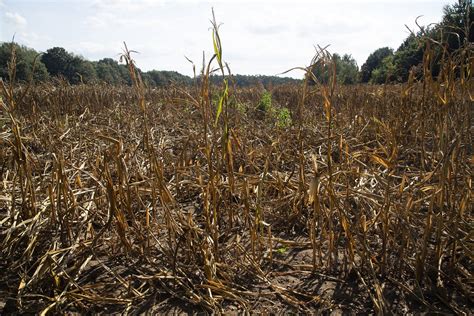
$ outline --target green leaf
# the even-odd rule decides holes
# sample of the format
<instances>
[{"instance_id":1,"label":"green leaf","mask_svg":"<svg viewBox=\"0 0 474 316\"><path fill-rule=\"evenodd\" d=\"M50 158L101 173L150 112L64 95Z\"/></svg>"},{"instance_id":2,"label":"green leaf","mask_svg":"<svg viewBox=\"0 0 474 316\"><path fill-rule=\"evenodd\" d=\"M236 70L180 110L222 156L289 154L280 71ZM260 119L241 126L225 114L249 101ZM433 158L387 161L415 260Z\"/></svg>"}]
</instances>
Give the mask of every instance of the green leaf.
<instances>
[{"instance_id":1,"label":"green leaf","mask_svg":"<svg viewBox=\"0 0 474 316\"><path fill-rule=\"evenodd\" d=\"M212 34L213 44L214 48L214 52L217 58L219 64L220 66L222 62L221 59L221 51L220 53L219 45L217 41L218 38L216 38L216 32L215 30Z\"/></svg>"},{"instance_id":2,"label":"green leaf","mask_svg":"<svg viewBox=\"0 0 474 316\"><path fill-rule=\"evenodd\" d=\"M218 106L216 115L215 126L217 126L218 120L222 112L224 103L228 96L228 83L227 79L224 79L224 89L223 93L220 98Z\"/></svg>"}]
</instances>

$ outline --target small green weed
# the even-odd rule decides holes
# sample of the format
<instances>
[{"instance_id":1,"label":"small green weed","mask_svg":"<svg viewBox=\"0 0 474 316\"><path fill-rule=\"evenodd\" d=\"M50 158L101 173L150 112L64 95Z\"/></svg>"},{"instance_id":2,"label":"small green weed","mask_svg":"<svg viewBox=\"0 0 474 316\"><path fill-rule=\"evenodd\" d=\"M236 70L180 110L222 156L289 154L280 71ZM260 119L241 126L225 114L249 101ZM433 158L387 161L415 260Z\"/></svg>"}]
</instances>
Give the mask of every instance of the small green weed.
<instances>
[{"instance_id":1,"label":"small green weed","mask_svg":"<svg viewBox=\"0 0 474 316\"><path fill-rule=\"evenodd\" d=\"M258 110L263 112L266 113L270 112L272 108L272 96L270 92L266 91L264 91L260 99L259 103L257 107Z\"/></svg>"},{"instance_id":2,"label":"small green weed","mask_svg":"<svg viewBox=\"0 0 474 316\"><path fill-rule=\"evenodd\" d=\"M276 125L280 128L286 128L292 125L292 121L291 114L288 108L284 107L277 111L277 120Z\"/></svg>"}]
</instances>

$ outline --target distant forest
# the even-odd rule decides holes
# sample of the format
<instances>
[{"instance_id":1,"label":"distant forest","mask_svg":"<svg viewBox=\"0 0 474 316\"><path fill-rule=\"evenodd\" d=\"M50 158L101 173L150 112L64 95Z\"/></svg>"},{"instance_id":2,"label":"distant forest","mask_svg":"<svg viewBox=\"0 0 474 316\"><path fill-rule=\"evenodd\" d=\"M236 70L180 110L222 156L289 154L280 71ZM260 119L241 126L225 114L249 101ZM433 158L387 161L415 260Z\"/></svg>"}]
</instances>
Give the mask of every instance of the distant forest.
<instances>
[{"instance_id":1,"label":"distant forest","mask_svg":"<svg viewBox=\"0 0 474 316\"><path fill-rule=\"evenodd\" d=\"M396 50L388 47L379 48L369 55L366 61L360 68L350 54L332 54L332 59L336 67L337 81L341 84L372 83L376 84L406 82L411 72L415 78L422 75L425 48L429 45L435 48L435 54L430 57L431 69L435 77L439 71L439 62L446 51L451 53L463 47L472 46L474 41L474 12L471 0L458 0L452 5L444 6L442 22L426 27L420 27L418 31L413 31ZM2 42L0 46L0 79L8 81L13 80L21 82L41 82L61 78L72 84L101 82L114 85L131 84L131 79L126 65L117 60L106 58L96 61L90 61L80 56L74 54L61 47L55 47L48 49L45 53L40 53L33 49L13 42ZM145 72L138 69L144 83L150 87L159 87L171 84L188 85L193 84L193 78L174 71L153 70ZM266 86L298 82L299 80L287 77L271 76L233 75L233 80L237 86L245 87L260 84ZM313 72L318 80L327 82L328 76L324 68L316 65ZM15 60L16 67L13 76L11 70L11 60ZM221 82L220 76L211 76L211 80ZM447 43L439 46L435 43Z\"/></svg>"},{"instance_id":2,"label":"distant forest","mask_svg":"<svg viewBox=\"0 0 474 316\"><path fill-rule=\"evenodd\" d=\"M90 61L72 53L61 47L54 47L41 54L31 48L13 43L3 42L0 46L0 78L9 81L9 62L14 51L16 62L16 73L14 79L20 82L27 82L32 79L36 82L47 81L56 78L62 78L71 84L86 83L96 83L100 82L115 85L131 85L131 79L127 65L111 58L105 58L98 61ZM192 85L194 79L174 71L153 70L145 72L138 68L142 81L149 87L162 87L170 84L185 85ZM284 84L298 82L299 80L287 77L256 75L238 75L233 75L234 84L242 87L263 84L264 86ZM211 82L219 83L223 80L217 75L211 75Z\"/></svg>"}]
</instances>

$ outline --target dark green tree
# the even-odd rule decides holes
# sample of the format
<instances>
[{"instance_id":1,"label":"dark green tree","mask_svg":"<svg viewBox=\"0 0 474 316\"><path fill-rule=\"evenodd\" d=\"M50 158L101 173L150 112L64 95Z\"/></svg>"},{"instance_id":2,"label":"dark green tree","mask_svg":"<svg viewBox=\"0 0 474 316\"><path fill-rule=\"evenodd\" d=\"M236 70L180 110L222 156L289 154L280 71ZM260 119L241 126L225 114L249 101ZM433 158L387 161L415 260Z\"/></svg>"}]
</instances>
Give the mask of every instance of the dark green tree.
<instances>
[{"instance_id":1,"label":"dark green tree","mask_svg":"<svg viewBox=\"0 0 474 316\"><path fill-rule=\"evenodd\" d=\"M0 77L7 81L9 77L8 63L9 65L12 54L12 49L14 49L16 56L16 72L15 79L21 82L26 82L32 79L35 81L45 81L49 76L46 68L39 58L39 53L34 50L15 43L2 43L0 46Z\"/></svg>"},{"instance_id":2,"label":"dark green tree","mask_svg":"<svg viewBox=\"0 0 474 316\"><path fill-rule=\"evenodd\" d=\"M117 85L120 84L130 84L130 77L127 69L125 65L120 64L116 61L110 58L105 58L98 61L99 62L94 62L95 69L97 74L97 78L101 81L111 84Z\"/></svg>"},{"instance_id":3,"label":"dark green tree","mask_svg":"<svg viewBox=\"0 0 474 316\"><path fill-rule=\"evenodd\" d=\"M70 83L76 84L79 83L90 83L97 79L96 72L92 62L86 60L81 57L77 56L73 56L67 68L66 75Z\"/></svg>"},{"instance_id":4,"label":"dark green tree","mask_svg":"<svg viewBox=\"0 0 474 316\"><path fill-rule=\"evenodd\" d=\"M466 46L468 42L474 42L474 8L471 0L459 0L452 5L446 5L443 10L443 18L441 24L443 31L443 41L446 42L450 51L454 51L458 49L462 46Z\"/></svg>"},{"instance_id":5,"label":"dark green tree","mask_svg":"<svg viewBox=\"0 0 474 316\"><path fill-rule=\"evenodd\" d=\"M111 84L118 84L119 80L114 76L114 72L112 67L106 63L99 61L98 62L94 62L94 65L96 72L98 80Z\"/></svg>"},{"instance_id":6,"label":"dark green tree","mask_svg":"<svg viewBox=\"0 0 474 316\"><path fill-rule=\"evenodd\" d=\"M411 33L392 55L389 50L382 49L384 53L389 53L379 61L377 66L370 71L370 77L369 82L379 84L389 82L403 82L407 81L412 68L420 65L423 61L424 48L425 42L422 36L422 31L417 34ZM367 61L364 65L365 70L369 69ZM366 81L366 76L362 78Z\"/></svg>"},{"instance_id":7,"label":"dark green tree","mask_svg":"<svg viewBox=\"0 0 474 316\"><path fill-rule=\"evenodd\" d=\"M41 60L45 65L50 75L57 76L61 75L66 76L67 71L69 64L72 60L73 56L69 53L62 47L55 47L47 50L42 56Z\"/></svg>"},{"instance_id":8,"label":"dark green tree","mask_svg":"<svg viewBox=\"0 0 474 316\"><path fill-rule=\"evenodd\" d=\"M162 71L152 70L144 73L144 80L145 78L149 81L148 84L152 86L160 87L168 85L174 83L182 85L186 85L191 83L191 78L183 75L175 71Z\"/></svg>"},{"instance_id":9,"label":"dark green tree","mask_svg":"<svg viewBox=\"0 0 474 316\"><path fill-rule=\"evenodd\" d=\"M370 81L373 71L378 68L382 66L382 61L388 56L393 55L393 49L388 47L384 47L376 50L370 54L365 63L361 66L360 79L361 83L366 83Z\"/></svg>"},{"instance_id":10,"label":"dark green tree","mask_svg":"<svg viewBox=\"0 0 474 316\"><path fill-rule=\"evenodd\" d=\"M63 47L55 47L47 50L42 56L42 60L51 76L62 76L68 80L72 84L83 82L86 83L91 82L96 79L96 73L92 63L78 56L76 56L68 52Z\"/></svg>"},{"instance_id":11,"label":"dark green tree","mask_svg":"<svg viewBox=\"0 0 474 316\"><path fill-rule=\"evenodd\" d=\"M397 50L394 54L393 63L395 67L394 79L399 82L404 82L408 80L409 75L411 68L418 65L423 62L424 47L425 45L424 41L421 36L421 33L415 34L411 33L405 40Z\"/></svg>"}]
</instances>

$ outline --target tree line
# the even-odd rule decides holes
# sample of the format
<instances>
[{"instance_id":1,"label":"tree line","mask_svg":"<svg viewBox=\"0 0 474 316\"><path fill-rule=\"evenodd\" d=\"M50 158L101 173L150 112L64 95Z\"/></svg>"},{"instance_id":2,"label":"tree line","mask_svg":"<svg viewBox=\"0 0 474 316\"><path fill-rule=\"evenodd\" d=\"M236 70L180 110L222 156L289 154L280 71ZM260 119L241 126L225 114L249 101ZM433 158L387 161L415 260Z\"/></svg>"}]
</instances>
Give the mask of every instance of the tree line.
<instances>
[{"instance_id":1,"label":"tree line","mask_svg":"<svg viewBox=\"0 0 474 316\"><path fill-rule=\"evenodd\" d=\"M420 76L424 52L429 44L427 39L443 44L436 46L431 69L435 77L439 69L440 61L444 52L454 53L467 45L472 45L474 38L473 22L474 18L474 12L471 0L459 0L452 5L444 6L442 21L436 25L420 28L419 32L412 32L396 50L388 47L379 48L369 55L365 63L359 68L353 57L348 54L340 55L335 53L330 56L331 65L325 64L316 64L313 70L314 77L320 82L328 82L335 69L338 84L406 82L411 71ZM54 47L41 54L31 48L13 43L0 43L0 79L9 80L12 55L15 51L16 70L14 79L21 82L40 82L49 80L56 77L60 77L72 84L103 82L114 85L131 84L131 79L126 65L122 64L111 58L105 58L98 61L90 61L80 56L74 54L61 47ZM151 87L159 87L174 83L182 85L191 85L194 80L188 76L183 75L175 71L163 71L153 70L145 72L138 70L144 83ZM239 86L250 86L258 84L264 85L294 83L296 79L273 76L258 76L234 75L233 80ZM211 81L220 82L219 76L212 76Z\"/></svg>"},{"instance_id":2,"label":"tree line","mask_svg":"<svg viewBox=\"0 0 474 316\"><path fill-rule=\"evenodd\" d=\"M443 55L449 54L454 55L466 48L473 46L474 38L474 8L471 0L460 0L451 5L446 5L443 10L443 17L440 23L421 28L416 32L411 32L409 35L396 50L388 47L379 48L370 54L366 62L362 65L360 73L360 82L365 83L374 83L379 84L393 82L403 82L407 81L411 71L415 77L420 77L423 71L422 66L425 51L430 48L432 53L429 67L433 76L437 76L440 70L440 66Z\"/></svg>"},{"instance_id":3,"label":"tree line","mask_svg":"<svg viewBox=\"0 0 474 316\"><path fill-rule=\"evenodd\" d=\"M16 63L15 80L22 82L30 82L28 81L40 82L60 77L71 84L103 82L114 85L131 85L131 78L127 66L111 58L105 58L98 61L90 61L80 56L74 54L61 47L54 47L41 54L31 48L15 43L4 42L0 44L0 79L9 80L9 65L14 51ZM165 71L153 70L145 72L138 68L137 70L145 84L150 87L156 87L165 86L171 83L182 85L189 85L193 84L193 78L174 71ZM295 82L299 80L285 77L255 75L234 75L233 80L239 86L250 86L258 84L268 85L273 84L277 85ZM219 84L223 80L217 76L211 76L211 81Z\"/></svg>"},{"instance_id":4,"label":"tree line","mask_svg":"<svg viewBox=\"0 0 474 316\"><path fill-rule=\"evenodd\" d=\"M445 6L443 10L442 22L425 27L420 26L417 32L412 31L396 50L389 47L378 48L368 56L366 61L359 70L357 63L350 55L333 54L320 59L314 66L312 72L314 76L312 81L326 83L330 81L335 69L336 75L336 81L341 84L366 83L380 84L389 83L406 82L409 78L411 72L415 78L420 78L423 74L423 65L424 55L427 50L431 49L430 63L429 68L433 77L439 75L442 59L448 55L452 56L459 55L467 48L472 49L474 40L474 9L471 0L458 0L454 4ZM319 53L324 54L324 50Z\"/></svg>"},{"instance_id":5,"label":"tree line","mask_svg":"<svg viewBox=\"0 0 474 316\"><path fill-rule=\"evenodd\" d=\"M103 82L114 85L131 85L131 78L127 66L111 58L105 58L98 61L89 61L80 56L74 54L61 47L55 47L48 49L45 53L41 54L31 48L13 43L2 43L0 46L0 76L5 80L9 80L9 64L14 51L16 62L16 72L15 79L20 82L27 82L31 80L37 82L46 81L56 77L62 78L71 84ZM190 84L191 78L174 71L158 71L154 70L145 72L138 70L144 82L151 87L162 86L166 85L172 82L183 84Z\"/></svg>"}]
</instances>

